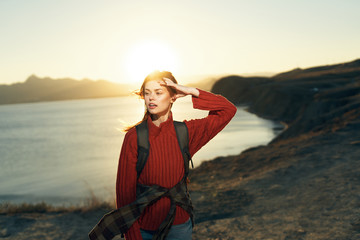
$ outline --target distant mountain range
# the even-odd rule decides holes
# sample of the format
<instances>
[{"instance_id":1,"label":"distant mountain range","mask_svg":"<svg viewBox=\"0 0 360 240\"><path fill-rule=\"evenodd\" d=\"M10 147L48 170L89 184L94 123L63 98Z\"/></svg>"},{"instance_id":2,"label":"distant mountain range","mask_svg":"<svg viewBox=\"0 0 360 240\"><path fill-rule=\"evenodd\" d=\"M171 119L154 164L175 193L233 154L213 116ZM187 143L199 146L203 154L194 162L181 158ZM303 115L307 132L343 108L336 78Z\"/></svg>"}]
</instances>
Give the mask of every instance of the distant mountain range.
<instances>
[{"instance_id":1,"label":"distant mountain range","mask_svg":"<svg viewBox=\"0 0 360 240\"><path fill-rule=\"evenodd\" d=\"M191 83L187 85L222 94L235 104L242 104L249 105L251 111L255 112L265 117L276 119L281 118L286 121L292 119L294 114L298 114L298 108L300 103L299 99L308 99L307 97L319 91L356 82L357 84L360 74L360 59L351 62L332 65L322 66L305 69L296 69L274 75L272 74L259 73L259 77L249 77L248 75L238 76L234 75L225 77L217 76L197 77L189 78ZM0 104L7 104L33 102L78 99L92 98L115 97L128 95L140 86L124 84L119 84L104 80L98 80L96 81L87 79L79 80L68 78L54 79L49 77L43 78L32 75L24 82L9 84L0 84ZM288 106L274 109L267 106L269 103L277 105L280 104L288 104Z\"/></svg>"},{"instance_id":2,"label":"distant mountain range","mask_svg":"<svg viewBox=\"0 0 360 240\"><path fill-rule=\"evenodd\" d=\"M4 84L0 85L0 104L7 104L31 102L50 101L76 99L111 97L115 97L127 95L133 90L130 85L113 83L105 80L99 80L95 81L87 79L80 80L76 80L69 78L53 79L48 77L44 78L40 78L34 75L32 75L24 82L7 85Z\"/></svg>"}]
</instances>

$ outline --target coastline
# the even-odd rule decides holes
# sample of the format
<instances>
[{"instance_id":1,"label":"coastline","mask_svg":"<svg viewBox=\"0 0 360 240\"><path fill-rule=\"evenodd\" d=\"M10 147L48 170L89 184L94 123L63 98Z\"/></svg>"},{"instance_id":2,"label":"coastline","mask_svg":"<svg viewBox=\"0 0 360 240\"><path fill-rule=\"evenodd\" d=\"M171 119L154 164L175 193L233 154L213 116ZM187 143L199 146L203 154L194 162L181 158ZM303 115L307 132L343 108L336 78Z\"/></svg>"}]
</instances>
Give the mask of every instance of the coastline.
<instances>
[{"instance_id":1,"label":"coastline","mask_svg":"<svg viewBox=\"0 0 360 240\"><path fill-rule=\"evenodd\" d=\"M360 187L360 180L358 173L360 166L358 159L360 155L360 134L355 134L353 126L348 126L339 131L322 134L310 134L292 139L288 141L277 141L266 146L261 146L249 149L239 155L224 157L219 157L205 163L192 171L190 176L191 182L189 186L196 213L196 227L194 228L193 239L358 239L360 235L360 210L358 202ZM0 238L9 240L22 239L87 239L87 234L103 215L111 210L111 206L105 204L91 209L75 209L67 211L31 212L0 214Z\"/></svg>"},{"instance_id":2,"label":"coastline","mask_svg":"<svg viewBox=\"0 0 360 240\"><path fill-rule=\"evenodd\" d=\"M260 79L255 86L253 80L235 77L220 80L215 84L213 91L224 95L237 104L248 104L250 111L264 117L285 122L288 127L268 145L251 148L238 155L217 158L204 162L190 173L190 190L195 209L196 218L193 239L352 239L360 239L360 179L359 175L360 169L360 74L360 62L356 61L351 63L327 67L299 70L278 75L270 79ZM87 239L87 234L103 215L109 211L109 205L91 209L56 212L14 213L0 214L0 238L9 240L22 239ZM336 74L332 69L341 70ZM245 97L240 91L246 91Z\"/></svg>"}]
</instances>

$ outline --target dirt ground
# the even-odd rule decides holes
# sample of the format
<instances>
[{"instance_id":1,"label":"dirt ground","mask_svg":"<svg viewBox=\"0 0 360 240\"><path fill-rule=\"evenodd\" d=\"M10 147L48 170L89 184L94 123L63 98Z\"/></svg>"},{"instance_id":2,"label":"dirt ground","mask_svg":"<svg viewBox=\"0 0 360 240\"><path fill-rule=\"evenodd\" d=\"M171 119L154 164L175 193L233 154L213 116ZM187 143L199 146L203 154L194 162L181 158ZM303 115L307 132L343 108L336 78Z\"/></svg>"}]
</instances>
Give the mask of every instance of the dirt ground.
<instances>
[{"instance_id":1,"label":"dirt ground","mask_svg":"<svg viewBox=\"0 0 360 240\"><path fill-rule=\"evenodd\" d=\"M323 135L309 136L254 149L246 152L239 156L220 158L206 164L210 166L197 169L192 181L195 195L194 199L198 222L194 232L194 239L360 239L360 161L360 136L349 129ZM202 176L208 175L211 180L211 184L206 184ZM201 190L205 184L207 190Z\"/></svg>"}]
</instances>

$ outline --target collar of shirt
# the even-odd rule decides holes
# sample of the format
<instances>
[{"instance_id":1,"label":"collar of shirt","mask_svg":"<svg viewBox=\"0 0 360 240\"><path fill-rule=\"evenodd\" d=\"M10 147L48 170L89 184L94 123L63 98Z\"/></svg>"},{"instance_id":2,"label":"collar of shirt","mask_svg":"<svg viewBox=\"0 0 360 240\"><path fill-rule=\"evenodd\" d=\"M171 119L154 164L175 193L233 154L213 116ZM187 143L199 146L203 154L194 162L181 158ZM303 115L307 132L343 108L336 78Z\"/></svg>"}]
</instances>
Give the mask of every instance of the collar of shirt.
<instances>
[{"instance_id":1,"label":"collar of shirt","mask_svg":"<svg viewBox=\"0 0 360 240\"><path fill-rule=\"evenodd\" d=\"M156 137L162 132L166 131L167 132L176 136L174 127L173 120L172 112L170 112L170 113L167 120L166 121L161 123L159 127L154 124L149 114L147 121L149 132L149 138Z\"/></svg>"}]
</instances>

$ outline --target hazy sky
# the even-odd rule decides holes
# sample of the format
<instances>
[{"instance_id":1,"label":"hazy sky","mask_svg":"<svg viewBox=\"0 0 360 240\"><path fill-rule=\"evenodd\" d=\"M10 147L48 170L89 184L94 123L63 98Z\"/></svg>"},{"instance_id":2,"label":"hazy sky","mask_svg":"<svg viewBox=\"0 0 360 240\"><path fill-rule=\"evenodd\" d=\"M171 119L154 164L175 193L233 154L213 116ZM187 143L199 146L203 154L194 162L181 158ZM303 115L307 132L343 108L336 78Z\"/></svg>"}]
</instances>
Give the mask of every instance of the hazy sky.
<instances>
[{"instance_id":1,"label":"hazy sky","mask_svg":"<svg viewBox=\"0 0 360 240\"><path fill-rule=\"evenodd\" d=\"M41 77L48 76L53 78L70 77L77 79L87 78L94 79L104 79L116 82L142 81L149 69L156 67L173 71L178 80L192 75L223 74L237 74L257 72L280 72L295 68L329 64L351 61L360 57L360 1L356 0L247 0L181 0L133 0L129 1L113 0L0 0L0 83L23 82L31 73Z\"/></svg>"}]
</instances>

